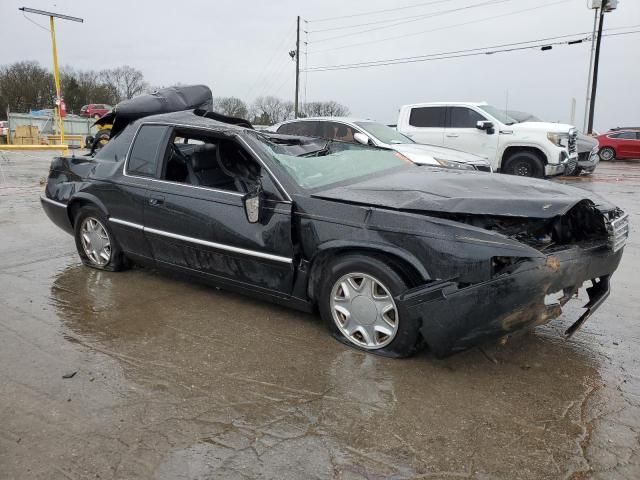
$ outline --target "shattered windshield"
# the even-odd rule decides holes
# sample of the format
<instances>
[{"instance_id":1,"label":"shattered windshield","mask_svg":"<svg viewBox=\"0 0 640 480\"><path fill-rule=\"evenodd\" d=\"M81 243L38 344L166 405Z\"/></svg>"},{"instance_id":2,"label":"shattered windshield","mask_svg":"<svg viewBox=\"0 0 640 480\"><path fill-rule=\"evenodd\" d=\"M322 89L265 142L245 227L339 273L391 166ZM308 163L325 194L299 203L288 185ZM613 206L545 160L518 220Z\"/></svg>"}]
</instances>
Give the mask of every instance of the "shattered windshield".
<instances>
[{"instance_id":1,"label":"shattered windshield","mask_svg":"<svg viewBox=\"0 0 640 480\"><path fill-rule=\"evenodd\" d=\"M319 139L292 139L290 143L277 138L258 134L254 134L264 152L281 165L300 187L304 189L314 189L332 184L351 180L377 173L381 173L398 168L408 168L413 165L409 160L393 151L389 150L369 147L350 143Z\"/></svg>"}]
</instances>

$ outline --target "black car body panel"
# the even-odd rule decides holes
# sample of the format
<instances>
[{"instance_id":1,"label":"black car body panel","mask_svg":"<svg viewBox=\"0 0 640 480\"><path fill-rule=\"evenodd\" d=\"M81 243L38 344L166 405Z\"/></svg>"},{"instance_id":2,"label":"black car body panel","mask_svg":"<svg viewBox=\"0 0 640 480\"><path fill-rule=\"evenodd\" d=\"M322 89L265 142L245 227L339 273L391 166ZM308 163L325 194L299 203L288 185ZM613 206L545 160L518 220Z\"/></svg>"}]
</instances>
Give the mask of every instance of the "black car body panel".
<instances>
[{"instance_id":1,"label":"black car body panel","mask_svg":"<svg viewBox=\"0 0 640 480\"><path fill-rule=\"evenodd\" d=\"M415 166L386 175L308 190L298 186L284 168L260 149L258 136L274 143L305 143L309 139L256 132L249 128L220 122L201 114L188 111L141 118L124 127L95 157L56 158L52 163L42 204L47 215L60 227L72 233L74 213L84 204L92 204L103 211L125 254L141 262L193 274L221 286L309 311L319 302L318 286L327 260L352 251L380 256L409 279L412 288L396 298L403 315L419 321L425 341L439 357L485 340L548 321L560 314L560 306L545 306L545 296L558 292L571 296L584 282L608 279L618 266L628 230L625 217L619 209L581 190L548 182ZM131 175L126 166L139 130L150 125L205 133L223 141L232 141L259 165L264 204L259 223L247 222L243 202L245 193L162 180L158 173L147 177ZM166 165L168 153L158 149L158 165Z\"/></svg>"}]
</instances>

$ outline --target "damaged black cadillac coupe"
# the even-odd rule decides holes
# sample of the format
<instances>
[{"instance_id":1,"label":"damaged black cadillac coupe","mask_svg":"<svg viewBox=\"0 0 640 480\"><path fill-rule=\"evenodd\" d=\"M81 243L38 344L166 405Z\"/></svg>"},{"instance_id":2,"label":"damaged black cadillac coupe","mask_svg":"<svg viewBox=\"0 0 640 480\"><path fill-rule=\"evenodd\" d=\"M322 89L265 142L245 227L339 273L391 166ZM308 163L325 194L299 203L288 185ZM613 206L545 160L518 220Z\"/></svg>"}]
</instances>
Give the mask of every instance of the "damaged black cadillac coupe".
<instances>
[{"instance_id":1,"label":"damaged black cadillac coupe","mask_svg":"<svg viewBox=\"0 0 640 480\"><path fill-rule=\"evenodd\" d=\"M169 113L116 120L111 141L94 156L58 157L52 163L41 206L54 223L74 235L79 254L85 265L102 270L121 270L132 262L190 273L225 289L247 293L307 311L318 309L332 334L347 345L387 356L408 356L424 343L437 357L552 320L584 283L589 297L585 313L566 332L571 335L608 296L610 277L619 264L628 232L628 216L619 209L581 190L545 181L415 165L393 151L314 138L261 133L247 124L206 111L192 109Z\"/></svg>"}]
</instances>

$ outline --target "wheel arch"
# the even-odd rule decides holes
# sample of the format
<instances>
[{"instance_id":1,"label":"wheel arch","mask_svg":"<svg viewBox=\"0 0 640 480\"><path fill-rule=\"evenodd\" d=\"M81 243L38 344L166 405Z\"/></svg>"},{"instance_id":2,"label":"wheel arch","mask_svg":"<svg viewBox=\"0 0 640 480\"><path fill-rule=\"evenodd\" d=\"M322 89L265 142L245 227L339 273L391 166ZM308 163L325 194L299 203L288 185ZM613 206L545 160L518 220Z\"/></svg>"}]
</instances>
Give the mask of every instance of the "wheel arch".
<instances>
[{"instance_id":1,"label":"wheel arch","mask_svg":"<svg viewBox=\"0 0 640 480\"><path fill-rule=\"evenodd\" d=\"M108 211L103 203L98 198L91 194L83 192L81 192L74 195L67 204L67 213L69 217L69 221L73 227L76 215L82 206L93 206L99 209L107 218L109 215Z\"/></svg>"},{"instance_id":2,"label":"wheel arch","mask_svg":"<svg viewBox=\"0 0 640 480\"><path fill-rule=\"evenodd\" d=\"M320 246L318 251L311 260L307 288L307 295L315 302L324 269L333 259L350 254L360 254L373 256L377 258L381 258L390 263L391 268L399 275L412 287L428 281L432 278L426 269L414 255L399 248L387 245L355 243L337 240L329 242Z\"/></svg>"},{"instance_id":3,"label":"wheel arch","mask_svg":"<svg viewBox=\"0 0 640 480\"><path fill-rule=\"evenodd\" d=\"M502 153L500 164L500 170L502 170L507 160L513 155L518 152L524 151L532 153L538 157L543 163L543 165L547 165L549 163L547 154L543 150L536 146L523 144L516 144L514 145L510 145L505 148Z\"/></svg>"}]
</instances>

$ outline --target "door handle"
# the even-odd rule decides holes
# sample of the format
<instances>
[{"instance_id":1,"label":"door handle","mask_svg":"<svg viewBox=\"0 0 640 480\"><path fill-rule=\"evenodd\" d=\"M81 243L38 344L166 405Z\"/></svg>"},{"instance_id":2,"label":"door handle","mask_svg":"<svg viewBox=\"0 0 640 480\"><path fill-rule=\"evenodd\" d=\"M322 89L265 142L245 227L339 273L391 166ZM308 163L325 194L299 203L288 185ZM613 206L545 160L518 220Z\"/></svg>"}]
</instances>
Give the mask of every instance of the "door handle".
<instances>
[{"instance_id":1,"label":"door handle","mask_svg":"<svg viewBox=\"0 0 640 480\"><path fill-rule=\"evenodd\" d=\"M457 138L460 136L457 134L446 134L446 137L451 138Z\"/></svg>"},{"instance_id":2,"label":"door handle","mask_svg":"<svg viewBox=\"0 0 640 480\"><path fill-rule=\"evenodd\" d=\"M152 206L159 206L164 204L164 196L154 196L156 195L152 196L148 199L148 204Z\"/></svg>"}]
</instances>

